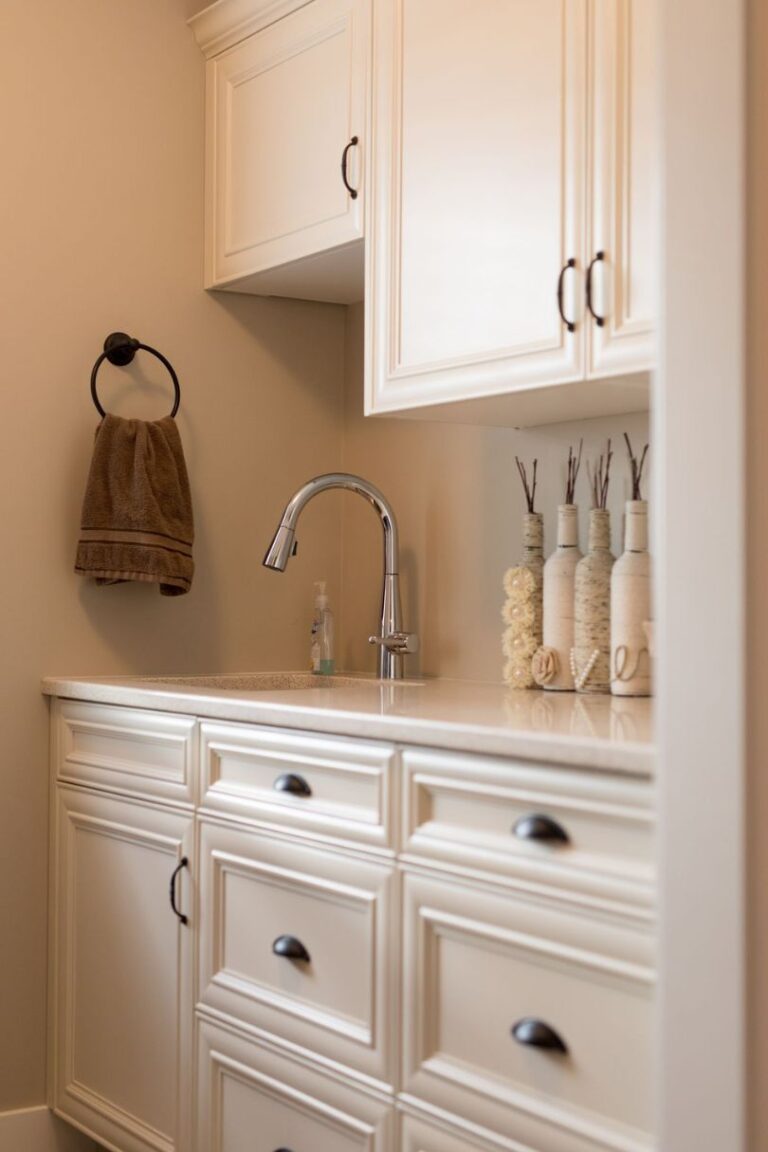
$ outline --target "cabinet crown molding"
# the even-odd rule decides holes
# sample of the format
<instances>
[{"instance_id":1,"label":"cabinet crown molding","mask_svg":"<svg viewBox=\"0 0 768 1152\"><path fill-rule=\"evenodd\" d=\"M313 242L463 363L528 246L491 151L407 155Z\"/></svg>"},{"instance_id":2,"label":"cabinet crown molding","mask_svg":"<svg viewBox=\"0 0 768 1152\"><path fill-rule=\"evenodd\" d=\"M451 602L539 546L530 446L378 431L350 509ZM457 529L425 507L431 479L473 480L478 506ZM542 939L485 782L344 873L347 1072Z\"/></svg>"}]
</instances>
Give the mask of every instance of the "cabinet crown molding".
<instances>
[{"instance_id":1,"label":"cabinet crown molding","mask_svg":"<svg viewBox=\"0 0 768 1152\"><path fill-rule=\"evenodd\" d=\"M311 0L218 0L190 18L188 23L201 50L208 59L225 51L246 38L307 4Z\"/></svg>"}]
</instances>

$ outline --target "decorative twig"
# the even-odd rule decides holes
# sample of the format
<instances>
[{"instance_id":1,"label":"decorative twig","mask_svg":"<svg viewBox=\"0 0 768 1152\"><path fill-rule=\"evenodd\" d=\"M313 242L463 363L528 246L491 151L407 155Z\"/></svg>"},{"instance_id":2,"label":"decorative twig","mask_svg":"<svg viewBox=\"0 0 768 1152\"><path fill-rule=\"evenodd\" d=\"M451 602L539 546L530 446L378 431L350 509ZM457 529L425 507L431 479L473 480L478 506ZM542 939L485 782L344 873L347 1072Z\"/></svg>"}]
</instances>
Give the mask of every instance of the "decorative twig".
<instances>
[{"instance_id":1,"label":"decorative twig","mask_svg":"<svg viewBox=\"0 0 768 1152\"><path fill-rule=\"evenodd\" d=\"M578 457L574 455L571 445L569 449L567 468L567 479L565 495L565 504L570 505L574 504L575 491L576 483L580 468L582 455L583 443L583 439L580 439Z\"/></svg>"},{"instance_id":2,"label":"decorative twig","mask_svg":"<svg viewBox=\"0 0 768 1152\"><path fill-rule=\"evenodd\" d=\"M531 515L535 510L534 506L537 480L537 459L534 459L532 470L532 482L529 486L528 478L525 466L516 455L515 460L520 475L524 490L528 511Z\"/></svg>"},{"instance_id":3,"label":"decorative twig","mask_svg":"<svg viewBox=\"0 0 768 1152\"><path fill-rule=\"evenodd\" d=\"M591 476L588 463L587 468L592 494L592 508L605 510L607 506L607 500L610 478L610 468L613 455L610 438L608 438L605 456L601 454Z\"/></svg>"},{"instance_id":4,"label":"decorative twig","mask_svg":"<svg viewBox=\"0 0 768 1152\"><path fill-rule=\"evenodd\" d=\"M630 461L632 477L632 499L636 501L642 500L641 487L643 472L647 456L649 445L645 445L639 462L634 454L629 436L625 431L624 436L627 447Z\"/></svg>"}]
</instances>

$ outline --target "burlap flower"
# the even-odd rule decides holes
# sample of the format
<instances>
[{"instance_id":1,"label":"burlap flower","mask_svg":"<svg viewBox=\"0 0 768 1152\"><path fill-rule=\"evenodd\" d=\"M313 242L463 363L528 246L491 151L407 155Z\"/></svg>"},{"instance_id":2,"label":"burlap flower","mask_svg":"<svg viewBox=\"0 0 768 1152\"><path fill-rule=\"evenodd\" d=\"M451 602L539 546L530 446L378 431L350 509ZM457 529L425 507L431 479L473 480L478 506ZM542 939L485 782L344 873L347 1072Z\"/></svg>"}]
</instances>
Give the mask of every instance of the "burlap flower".
<instances>
[{"instance_id":1,"label":"burlap flower","mask_svg":"<svg viewBox=\"0 0 768 1152\"><path fill-rule=\"evenodd\" d=\"M530 596L529 599L518 602L508 599L502 608L502 618L507 624L517 626L520 630L532 630L535 619L535 609Z\"/></svg>"},{"instance_id":2,"label":"burlap flower","mask_svg":"<svg viewBox=\"0 0 768 1152\"><path fill-rule=\"evenodd\" d=\"M520 631L513 625L504 630L502 638L502 650L507 659L520 659L530 661L536 650L536 640L530 631Z\"/></svg>"},{"instance_id":3,"label":"burlap flower","mask_svg":"<svg viewBox=\"0 0 768 1152\"><path fill-rule=\"evenodd\" d=\"M515 658L508 660L504 667L503 674L504 681L512 688L517 689L528 689L532 687L534 683L531 671L531 659L515 657Z\"/></svg>"},{"instance_id":4,"label":"burlap flower","mask_svg":"<svg viewBox=\"0 0 768 1152\"><path fill-rule=\"evenodd\" d=\"M535 589L535 579L533 573L527 568L523 566L515 566L506 571L503 582L504 589L509 599L517 603L527 600L533 593Z\"/></svg>"},{"instance_id":5,"label":"burlap flower","mask_svg":"<svg viewBox=\"0 0 768 1152\"><path fill-rule=\"evenodd\" d=\"M537 684L542 685L550 683L559 672L559 664L557 652L553 648L541 646L535 653L532 659L531 669L533 678Z\"/></svg>"}]
</instances>

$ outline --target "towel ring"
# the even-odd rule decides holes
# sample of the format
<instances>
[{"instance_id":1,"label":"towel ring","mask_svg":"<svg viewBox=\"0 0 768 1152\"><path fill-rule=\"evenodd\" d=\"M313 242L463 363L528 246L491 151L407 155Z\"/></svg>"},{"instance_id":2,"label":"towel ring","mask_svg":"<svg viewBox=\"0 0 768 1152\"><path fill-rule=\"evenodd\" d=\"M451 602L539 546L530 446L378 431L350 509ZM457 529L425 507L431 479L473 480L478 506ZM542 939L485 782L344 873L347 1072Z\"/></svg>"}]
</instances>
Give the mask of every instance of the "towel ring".
<instances>
[{"instance_id":1,"label":"towel ring","mask_svg":"<svg viewBox=\"0 0 768 1152\"><path fill-rule=\"evenodd\" d=\"M117 366L126 366L133 361L136 351L141 350L149 352L163 363L172 378L175 394L174 404L170 415L173 419L178 411L180 403L180 385L176 373L168 359L155 349L122 332L113 332L104 341L104 350L97 359L92 370L90 384L92 398L95 406L102 418L107 415L99 400L96 387L98 370L105 359Z\"/></svg>"}]
</instances>

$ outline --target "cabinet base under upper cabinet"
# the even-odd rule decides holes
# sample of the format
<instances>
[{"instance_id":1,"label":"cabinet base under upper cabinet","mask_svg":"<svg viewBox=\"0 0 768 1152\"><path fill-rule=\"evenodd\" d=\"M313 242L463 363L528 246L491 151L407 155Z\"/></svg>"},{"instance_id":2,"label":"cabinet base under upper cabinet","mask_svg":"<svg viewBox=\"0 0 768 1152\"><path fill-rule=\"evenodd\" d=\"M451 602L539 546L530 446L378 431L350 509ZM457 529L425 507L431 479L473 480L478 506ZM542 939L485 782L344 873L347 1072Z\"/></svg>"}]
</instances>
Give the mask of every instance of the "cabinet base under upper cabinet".
<instances>
[{"instance_id":1,"label":"cabinet base under upper cabinet","mask_svg":"<svg viewBox=\"0 0 768 1152\"><path fill-rule=\"evenodd\" d=\"M402 407L391 393L386 406L377 401L375 412L371 407L365 414L369 416L380 416L451 423L522 428L608 416L624 415L649 411L651 391L651 373L643 372L611 379L595 379L549 385L534 389L523 388L469 400L448 400L442 403L437 392L434 404L425 398L416 403L410 398L403 398Z\"/></svg>"}]
</instances>

